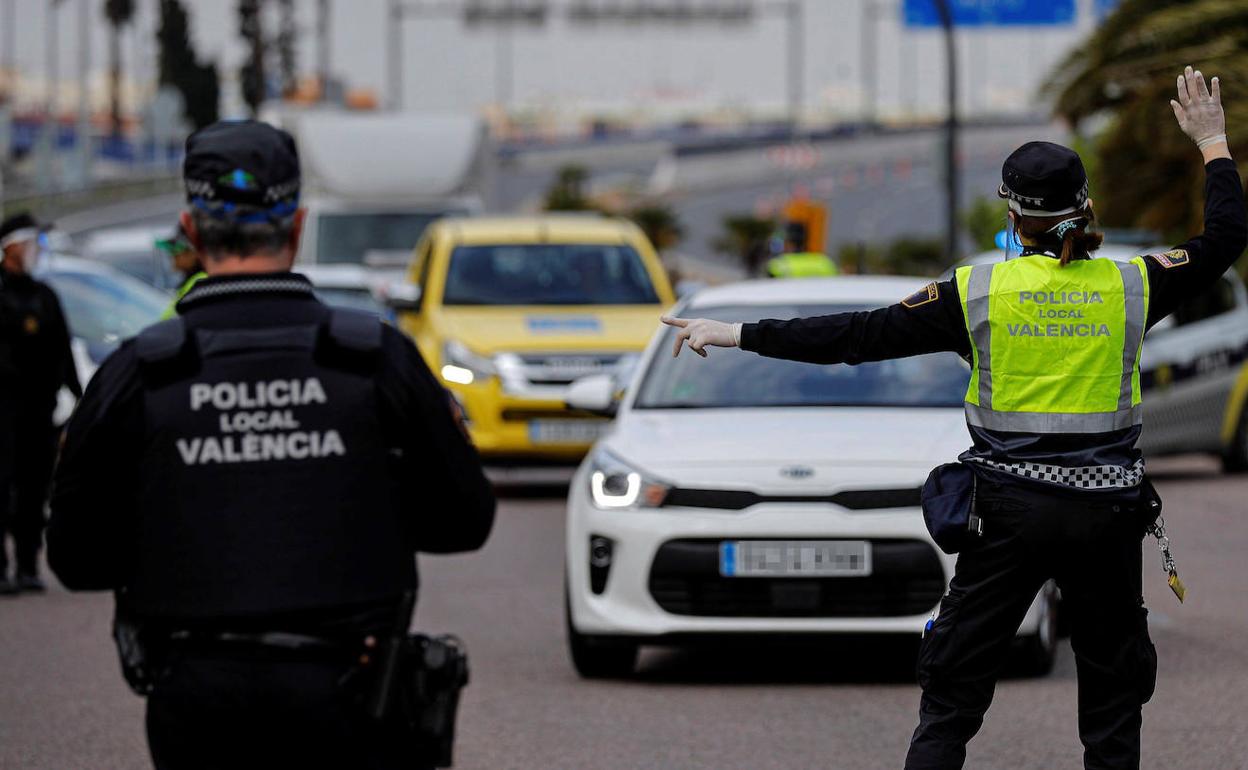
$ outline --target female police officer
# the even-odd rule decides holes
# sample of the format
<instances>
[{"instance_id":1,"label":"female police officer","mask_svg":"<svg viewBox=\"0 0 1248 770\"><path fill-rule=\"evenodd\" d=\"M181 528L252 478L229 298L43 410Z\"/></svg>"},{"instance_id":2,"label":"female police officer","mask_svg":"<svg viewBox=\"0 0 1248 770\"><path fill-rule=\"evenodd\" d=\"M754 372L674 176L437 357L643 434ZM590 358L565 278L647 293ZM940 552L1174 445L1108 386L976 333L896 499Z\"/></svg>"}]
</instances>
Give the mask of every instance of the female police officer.
<instances>
[{"instance_id":1,"label":"female police officer","mask_svg":"<svg viewBox=\"0 0 1248 770\"><path fill-rule=\"evenodd\" d=\"M1005 161L1001 189L1024 247L1021 257L1003 263L960 268L953 280L931 284L898 304L873 311L748 324L664 318L677 329L675 354L685 342L703 357L707 346L736 346L768 356L825 364L871 361L941 351L957 351L973 364L964 408L974 445L958 459L974 471L976 508L983 532L963 547L948 593L919 653L919 681L923 689L919 723L910 745L906 768L958 768L989 704L1008 645L1039 587L1056 578L1072 617L1072 642L1079 674L1079 725L1087 768L1138 768L1141 710L1155 683L1156 653L1149 638L1141 589L1141 544L1151 503L1136 442L1141 431L1139 356L1144 331L1218 278L1245 249L1247 227L1241 180L1228 152L1217 78L1208 89L1201 74L1188 67L1178 80L1178 100L1171 103L1180 127L1202 151L1206 167L1205 233L1170 251L1122 263L1092 257L1102 238L1087 230L1094 218L1084 168L1073 150L1039 141L1022 146Z\"/></svg>"}]
</instances>

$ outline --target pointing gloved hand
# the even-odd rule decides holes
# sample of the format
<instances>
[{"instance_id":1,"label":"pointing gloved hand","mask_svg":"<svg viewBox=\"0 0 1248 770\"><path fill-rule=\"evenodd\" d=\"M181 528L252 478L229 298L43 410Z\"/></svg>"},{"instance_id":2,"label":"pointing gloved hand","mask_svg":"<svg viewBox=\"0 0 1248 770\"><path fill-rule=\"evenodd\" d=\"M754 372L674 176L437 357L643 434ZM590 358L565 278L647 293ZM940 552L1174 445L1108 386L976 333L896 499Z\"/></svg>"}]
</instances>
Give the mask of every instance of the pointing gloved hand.
<instances>
[{"instance_id":1,"label":"pointing gloved hand","mask_svg":"<svg viewBox=\"0 0 1248 770\"><path fill-rule=\"evenodd\" d=\"M1188 66L1177 80L1178 99L1170 102L1181 129L1202 151L1213 145L1226 142L1224 112L1221 104L1220 83L1217 77L1211 79L1211 88L1207 87L1202 73Z\"/></svg>"},{"instance_id":2,"label":"pointing gloved hand","mask_svg":"<svg viewBox=\"0 0 1248 770\"><path fill-rule=\"evenodd\" d=\"M703 357L707 356L704 346L736 347L740 345L741 323L727 323L703 318L695 319L684 319L665 316L661 318L663 323L678 328L673 355L677 357L685 340L693 351Z\"/></svg>"}]
</instances>

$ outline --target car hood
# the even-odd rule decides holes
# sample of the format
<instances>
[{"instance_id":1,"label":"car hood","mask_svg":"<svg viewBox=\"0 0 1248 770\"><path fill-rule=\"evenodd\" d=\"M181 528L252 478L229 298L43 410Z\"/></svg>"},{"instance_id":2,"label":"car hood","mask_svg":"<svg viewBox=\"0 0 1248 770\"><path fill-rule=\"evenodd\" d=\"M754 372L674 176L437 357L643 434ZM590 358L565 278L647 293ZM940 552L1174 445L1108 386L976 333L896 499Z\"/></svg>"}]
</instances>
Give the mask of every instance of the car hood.
<instances>
[{"instance_id":1,"label":"car hood","mask_svg":"<svg viewBox=\"0 0 1248 770\"><path fill-rule=\"evenodd\" d=\"M952 461L970 444L962 411L956 408L797 408L678 410L637 410L626 413L602 447L653 476L673 484L780 491L809 492L840 488L921 484L933 466Z\"/></svg>"},{"instance_id":2,"label":"car hood","mask_svg":"<svg viewBox=\"0 0 1248 770\"><path fill-rule=\"evenodd\" d=\"M458 340L476 352L487 355L500 352L527 351L557 352L562 350L599 351L641 351L658 327L663 308L657 305L638 306L581 306L559 307L533 306L501 307L454 307L441 309L438 322L445 337Z\"/></svg>"}]
</instances>

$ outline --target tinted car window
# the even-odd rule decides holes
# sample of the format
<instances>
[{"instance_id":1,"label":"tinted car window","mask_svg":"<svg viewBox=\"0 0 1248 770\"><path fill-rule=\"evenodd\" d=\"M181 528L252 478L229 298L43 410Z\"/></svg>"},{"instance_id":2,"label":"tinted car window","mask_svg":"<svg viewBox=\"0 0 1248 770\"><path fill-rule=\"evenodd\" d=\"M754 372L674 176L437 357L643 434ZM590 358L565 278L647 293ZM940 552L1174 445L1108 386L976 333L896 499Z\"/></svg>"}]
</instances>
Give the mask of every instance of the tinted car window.
<instances>
[{"instance_id":1,"label":"tinted car window","mask_svg":"<svg viewBox=\"0 0 1248 770\"><path fill-rule=\"evenodd\" d=\"M444 305L605 305L658 304L659 298L639 254L629 246L602 244L508 244L502 245L458 246L452 253L442 300Z\"/></svg>"},{"instance_id":2,"label":"tinted car window","mask_svg":"<svg viewBox=\"0 0 1248 770\"><path fill-rule=\"evenodd\" d=\"M1236 303L1234 287L1225 277L1218 279L1209 289L1184 303L1177 308L1174 314L1175 324L1179 326L1194 323L1214 317L1233 310Z\"/></svg>"}]
</instances>

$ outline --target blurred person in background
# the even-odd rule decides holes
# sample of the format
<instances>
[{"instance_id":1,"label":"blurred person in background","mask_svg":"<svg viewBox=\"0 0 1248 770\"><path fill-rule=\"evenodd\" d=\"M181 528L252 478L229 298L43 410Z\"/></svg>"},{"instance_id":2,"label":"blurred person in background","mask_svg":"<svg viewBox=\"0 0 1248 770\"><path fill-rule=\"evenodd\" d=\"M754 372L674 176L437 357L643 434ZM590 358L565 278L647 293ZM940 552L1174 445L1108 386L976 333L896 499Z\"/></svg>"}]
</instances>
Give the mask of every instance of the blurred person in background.
<instances>
[{"instance_id":1,"label":"blurred person in background","mask_svg":"<svg viewBox=\"0 0 1248 770\"><path fill-rule=\"evenodd\" d=\"M805 226L799 223L788 223L785 227L785 234L782 252L768 261L767 270L769 277L777 278L826 277L838 275L839 270L834 260L826 254L810 251L807 246L808 236Z\"/></svg>"},{"instance_id":2,"label":"blurred person in background","mask_svg":"<svg viewBox=\"0 0 1248 770\"><path fill-rule=\"evenodd\" d=\"M67 323L57 296L50 287L31 276L39 255L40 225L28 214L19 214L0 222L0 373L0 593L46 590L38 568L45 519L44 510L54 462L56 437L53 416L59 389L66 385L76 397L82 394L73 360ZM9 578L6 535L13 539L16 573Z\"/></svg>"},{"instance_id":3,"label":"blurred person in background","mask_svg":"<svg viewBox=\"0 0 1248 770\"><path fill-rule=\"evenodd\" d=\"M177 290L173 301L162 316L162 320L172 318L176 313L177 302L183 298L193 287L199 281L207 276L204 270L198 251L192 242L183 224L179 222L174 234L168 238L157 240L156 246L168 255L174 268L182 277L182 282Z\"/></svg>"},{"instance_id":4,"label":"blurred person in background","mask_svg":"<svg viewBox=\"0 0 1248 770\"><path fill-rule=\"evenodd\" d=\"M370 313L331 308L317 299L307 278L290 272L303 226L298 155L292 136L262 122L213 123L188 137L184 165L188 209L180 219L208 274L177 303L177 315L128 340L102 364L69 424L55 480L48 540L50 566L70 590L113 590L116 598L116 639L127 682L147 698L147 737L156 768L423 768L432 766L400 720L384 720L362 703L376 687L397 619L405 637L417 583L415 552L458 552L479 549L492 527L495 501L476 452L458 426L443 389L408 338Z\"/></svg>"},{"instance_id":5,"label":"blurred person in background","mask_svg":"<svg viewBox=\"0 0 1248 770\"><path fill-rule=\"evenodd\" d=\"M1082 160L1069 148L1045 142L1026 143L1005 160L999 195L1008 200L1010 222L1024 245L1021 255L1002 263L959 268L954 279L930 284L896 305L871 311L747 324L664 318L678 330L675 353L685 344L704 357L708 346L739 347L762 355L821 364L857 363L945 351L957 352L972 363L964 410L974 445L955 462L936 469L923 489L924 514L934 538L948 553L961 551L949 589L924 635L918 661L918 680L924 692L906 763L906 768L962 768L968 743L982 724L1013 637L1040 586L1055 578L1069 614L1078 675L1079 728L1086 768L1139 768L1142 708L1154 691L1157 659L1149 634L1142 590L1141 539L1151 532L1165 548L1163 565L1180 602L1185 592L1159 528L1160 500L1146 476L1137 442L1142 428L1139 361L1144 333L1185 301L1207 290L1243 254L1248 236L1243 186L1227 144L1219 83L1188 67L1178 79L1178 98L1170 103L1180 128L1198 147L1206 168L1205 232L1170 251L1119 262L1094 256L1100 244Z\"/></svg>"}]
</instances>

